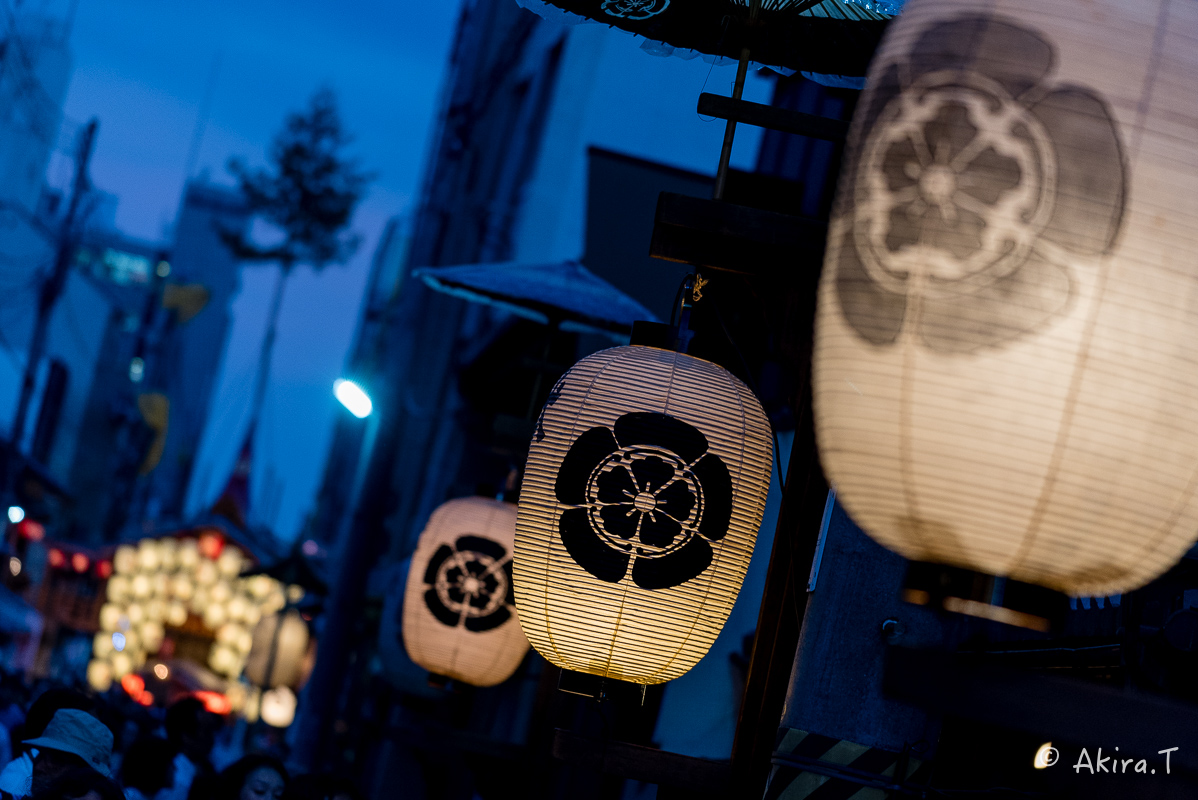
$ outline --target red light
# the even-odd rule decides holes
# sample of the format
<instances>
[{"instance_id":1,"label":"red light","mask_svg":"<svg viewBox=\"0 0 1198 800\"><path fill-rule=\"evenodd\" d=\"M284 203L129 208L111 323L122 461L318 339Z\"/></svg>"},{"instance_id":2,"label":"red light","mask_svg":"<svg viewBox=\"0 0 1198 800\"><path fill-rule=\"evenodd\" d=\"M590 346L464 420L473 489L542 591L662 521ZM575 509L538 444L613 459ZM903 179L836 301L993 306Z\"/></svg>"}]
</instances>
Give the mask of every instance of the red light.
<instances>
[{"instance_id":1,"label":"red light","mask_svg":"<svg viewBox=\"0 0 1198 800\"><path fill-rule=\"evenodd\" d=\"M17 524L16 528L18 535L30 541L37 542L41 541L45 535L45 527L40 523L27 518Z\"/></svg>"},{"instance_id":2,"label":"red light","mask_svg":"<svg viewBox=\"0 0 1198 800\"><path fill-rule=\"evenodd\" d=\"M232 704L228 697L221 693L201 690L194 692L194 696L203 702L207 711L220 715L226 715L232 712Z\"/></svg>"},{"instance_id":3,"label":"red light","mask_svg":"<svg viewBox=\"0 0 1198 800\"><path fill-rule=\"evenodd\" d=\"M96 563L96 573L99 578L106 579L112 575L113 571L113 566L111 561L103 560Z\"/></svg>"},{"instance_id":4,"label":"red light","mask_svg":"<svg viewBox=\"0 0 1198 800\"><path fill-rule=\"evenodd\" d=\"M79 573L86 573L90 565L90 560L84 553L74 553L71 559L71 563L74 570Z\"/></svg>"},{"instance_id":5,"label":"red light","mask_svg":"<svg viewBox=\"0 0 1198 800\"><path fill-rule=\"evenodd\" d=\"M141 698L145 692L145 683L142 677L134 673L130 673L122 677L120 682L123 689L135 700L140 702Z\"/></svg>"},{"instance_id":6,"label":"red light","mask_svg":"<svg viewBox=\"0 0 1198 800\"><path fill-rule=\"evenodd\" d=\"M49 550L48 557L48 563L53 568L63 568L66 564L66 557L63 551L56 548Z\"/></svg>"},{"instance_id":7,"label":"red light","mask_svg":"<svg viewBox=\"0 0 1198 800\"><path fill-rule=\"evenodd\" d=\"M148 707L154 703L154 695L149 692L144 692L136 698L136 701L143 706Z\"/></svg>"},{"instance_id":8,"label":"red light","mask_svg":"<svg viewBox=\"0 0 1198 800\"><path fill-rule=\"evenodd\" d=\"M197 545L199 552L208 559L215 560L220 556L225 544L223 537L220 534L212 532L206 532L199 537Z\"/></svg>"}]
</instances>

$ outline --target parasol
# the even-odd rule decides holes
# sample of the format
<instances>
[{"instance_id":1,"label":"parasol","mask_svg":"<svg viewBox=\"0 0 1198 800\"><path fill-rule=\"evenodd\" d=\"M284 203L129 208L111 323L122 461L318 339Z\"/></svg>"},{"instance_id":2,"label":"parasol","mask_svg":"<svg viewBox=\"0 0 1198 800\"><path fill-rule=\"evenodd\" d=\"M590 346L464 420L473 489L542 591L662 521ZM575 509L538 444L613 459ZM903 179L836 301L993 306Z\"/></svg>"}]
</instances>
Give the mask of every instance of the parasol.
<instances>
[{"instance_id":1,"label":"parasol","mask_svg":"<svg viewBox=\"0 0 1198 800\"><path fill-rule=\"evenodd\" d=\"M748 0L541 0L517 0L523 6L547 18L561 20L563 11L641 36L660 45L650 52L693 51L711 56L740 59L744 50L750 49L754 62L795 72L810 72L855 77L863 77L889 19L897 14L903 0L762 0L754 22Z\"/></svg>"},{"instance_id":2,"label":"parasol","mask_svg":"<svg viewBox=\"0 0 1198 800\"><path fill-rule=\"evenodd\" d=\"M532 265L515 263L486 264L418 269L412 273L433 289L472 301L498 306L518 315L546 324L552 324L564 330L578 330L627 335L634 321L655 319L654 315L641 304L576 262L568 262Z\"/></svg>"}]
</instances>

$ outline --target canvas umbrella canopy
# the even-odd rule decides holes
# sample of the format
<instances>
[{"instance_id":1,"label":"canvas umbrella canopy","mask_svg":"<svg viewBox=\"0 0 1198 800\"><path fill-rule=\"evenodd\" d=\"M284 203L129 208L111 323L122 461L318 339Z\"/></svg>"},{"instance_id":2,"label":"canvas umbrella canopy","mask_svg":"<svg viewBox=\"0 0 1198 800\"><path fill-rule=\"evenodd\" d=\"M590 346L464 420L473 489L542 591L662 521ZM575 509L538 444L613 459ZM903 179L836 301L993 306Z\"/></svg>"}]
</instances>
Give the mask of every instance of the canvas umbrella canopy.
<instances>
[{"instance_id":1,"label":"canvas umbrella canopy","mask_svg":"<svg viewBox=\"0 0 1198 800\"><path fill-rule=\"evenodd\" d=\"M744 49L749 49L755 62L788 70L857 77L864 76L887 23L902 5L902 0L762 0L755 22L750 22L749 0L544 0L552 8L547 10L540 0L521 0L521 5L548 18L562 17L551 12L555 9L615 27L673 48L739 60Z\"/></svg>"},{"instance_id":2,"label":"canvas umbrella canopy","mask_svg":"<svg viewBox=\"0 0 1198 800\"><path fill-rule=\"evenodd\" d=\"M418 269L413 272L433 289L471 301L498 306L517 315L566 330L594 331L626 336L636 320L656 320L652 313L638 302L576 262L566 262L534 265L513 263L487 264Z\"/></svg>"}]
</instances>

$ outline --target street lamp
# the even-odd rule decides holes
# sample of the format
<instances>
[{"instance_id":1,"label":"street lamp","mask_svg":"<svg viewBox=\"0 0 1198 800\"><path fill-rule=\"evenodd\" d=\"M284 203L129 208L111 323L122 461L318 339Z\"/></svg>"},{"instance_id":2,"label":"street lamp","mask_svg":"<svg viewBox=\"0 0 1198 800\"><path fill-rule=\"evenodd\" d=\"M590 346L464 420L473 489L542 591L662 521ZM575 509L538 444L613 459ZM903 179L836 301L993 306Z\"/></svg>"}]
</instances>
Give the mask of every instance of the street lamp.
<instances>
[{"instance_id":1,"label":"street lamp","mask_svg":"<svg viewBox=\"0 0 1198 800\"><path fill-rule=\"evenodd\" d=\"M351 380L337 379L334 383L334 393L337 399L355 416L360 419L370 416L373 409L373 404L370 398L360 386Z\"/></svg>"}]
</instances>

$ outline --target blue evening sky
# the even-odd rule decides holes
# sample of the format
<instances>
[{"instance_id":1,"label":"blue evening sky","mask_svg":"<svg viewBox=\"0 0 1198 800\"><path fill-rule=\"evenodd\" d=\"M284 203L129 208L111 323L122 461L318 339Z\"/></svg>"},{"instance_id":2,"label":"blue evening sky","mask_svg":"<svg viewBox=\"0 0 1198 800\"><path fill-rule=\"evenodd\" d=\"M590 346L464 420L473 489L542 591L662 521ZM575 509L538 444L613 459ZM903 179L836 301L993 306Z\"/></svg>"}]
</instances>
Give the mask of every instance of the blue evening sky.
<instances>
[{"instance_id":1,"label":"blue evening sky","mask_svg":"<svg viewBox=\"0 0 1198 800\"><path fill-rule=\"evenodd\" d=\"M315 89L326 84L338 92L346 127L356 136L354 151L378 176L353 223L364 244L348 265L330 267L318 275L303 266L294 272L287 292L251 481L257 513L285 540L296 535L319 487L336 407L330 389L342 366L356 320L368 262L387 217L408 210L418 189L459 6L459 1L357 0L353 3L304 0L79 0L72 40L75 67L65 106L68 122L81 122L94 115L102 121L91 170L96 186L119 197L115 224L126 233L148 239L166 239L181 196L190 144L214 62L218 74L196 172L206 170L212 180L231 182L224 168L233 154L258 163L286 113L301 108ZM638 50L640 39L608 30L598 89L591 98L583 137L592 143L692 169L714 172L723 123L698 118L693 105L700 90L726 91L736 67L653 57ZM211 502L227 478L243 433L274 272L272 267L253 267L243 271L242 290L233 303L234 323L191 493L192 509ZM742 129L733 162L749 167L756 149L757 131ZM745 97L768 103L768 81L752 78ZM571 202L581 215L582 184Z\"/></svg>"}]
</instances>

